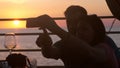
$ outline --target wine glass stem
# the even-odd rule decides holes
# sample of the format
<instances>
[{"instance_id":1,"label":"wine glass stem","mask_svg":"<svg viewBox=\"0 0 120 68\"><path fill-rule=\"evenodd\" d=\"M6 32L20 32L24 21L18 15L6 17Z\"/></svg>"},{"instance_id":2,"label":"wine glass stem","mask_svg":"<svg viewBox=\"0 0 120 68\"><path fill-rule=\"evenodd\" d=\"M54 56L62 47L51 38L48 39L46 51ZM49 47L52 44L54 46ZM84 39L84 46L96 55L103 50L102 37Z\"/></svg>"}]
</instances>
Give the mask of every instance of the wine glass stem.
<instances>
[{"instance_id":1,"label":"wine glass stem","mask_svg":"<svg viewBox=\"0 0 120 68\"><path fill-rule=\"evenodd\" d=\"M11 50L10 48L9 53L12 54L12 49Z\"/></svg>"}]
</instances>

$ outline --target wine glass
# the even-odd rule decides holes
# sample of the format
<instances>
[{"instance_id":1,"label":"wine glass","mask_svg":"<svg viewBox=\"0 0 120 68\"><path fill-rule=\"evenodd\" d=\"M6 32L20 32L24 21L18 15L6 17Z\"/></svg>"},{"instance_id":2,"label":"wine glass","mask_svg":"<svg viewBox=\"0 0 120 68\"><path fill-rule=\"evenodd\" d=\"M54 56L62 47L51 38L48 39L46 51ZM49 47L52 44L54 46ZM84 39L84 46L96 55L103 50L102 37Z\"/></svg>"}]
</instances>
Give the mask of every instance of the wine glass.
<instances>
[{"instance_id":1,"label":"wine glass","mask_svg":"<svg viewBox=\"0 0 120 68\"><path fill-rule=\"evenodd\" d=\"M6 33L5 36L4 47L8 49L9 49L9 53L11 54L12 48L13 50L16 46L16 41L15 34L13 33Z\"/></svg>"}]
</instances>

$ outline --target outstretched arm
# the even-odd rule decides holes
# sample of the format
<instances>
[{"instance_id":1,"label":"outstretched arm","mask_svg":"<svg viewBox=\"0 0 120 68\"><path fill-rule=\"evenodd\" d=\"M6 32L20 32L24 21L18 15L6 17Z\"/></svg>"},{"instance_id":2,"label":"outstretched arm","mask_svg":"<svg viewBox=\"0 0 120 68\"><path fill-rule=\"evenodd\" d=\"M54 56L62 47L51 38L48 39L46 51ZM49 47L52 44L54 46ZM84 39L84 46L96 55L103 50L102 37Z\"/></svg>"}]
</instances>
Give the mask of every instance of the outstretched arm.
<instances>
[{"instance_id":1,"label":"outstretched arm","mask_svg":"<svg viewBox=\"0 0 120 68\"><path fill-rule=\"evenodd\" d=\"M41 17L45 19L43 23L41 23L41 26L46 28L52 32L53 33L59 36L64 42L68 42L69 44L73 44L71 46L67 45L66 45L68 48L73 47L74 50L74 46L76 48L79 48L79 55L81 55L81 60L84 58L90 57L98 60L99 61L105 61L106 57L105 55L105 51L101 48L96 48L91 46L82 40L75 37L70 34L69 34L58 26L52 18L47 15L44 15ZM46 49L50 51L52 55L53 54L55 54L60 51L56 51L56 53L53 53L54 50L59 50L57 49L52 48L54 47L48 46L49 47L43 46L43 50L47 50ZM38 23L39 21L39 16L38 18ZM84 55L83 53L84 51Z\"/></svg>"}]
</instances>

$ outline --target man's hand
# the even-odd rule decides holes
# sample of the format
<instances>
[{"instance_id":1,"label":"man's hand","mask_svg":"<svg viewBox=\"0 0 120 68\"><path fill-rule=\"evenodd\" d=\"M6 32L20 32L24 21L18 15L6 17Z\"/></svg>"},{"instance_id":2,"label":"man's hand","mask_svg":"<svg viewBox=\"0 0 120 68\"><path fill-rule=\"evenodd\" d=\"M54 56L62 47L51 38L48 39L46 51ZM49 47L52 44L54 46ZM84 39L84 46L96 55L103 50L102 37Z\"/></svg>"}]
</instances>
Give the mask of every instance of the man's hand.
<instances>
[{"instance_id":1,"label":"man's hand","mask_svg":"<svg viewBox=\"0 0 120 68\"><path fill-rule=\"evenodd\" d=\"M36 43L38 47L47 46L51 46L53 42L52 41L52 40L48 34L42 33L44 34L40 34L36 41Z\"/></svg>"}]
</instances>

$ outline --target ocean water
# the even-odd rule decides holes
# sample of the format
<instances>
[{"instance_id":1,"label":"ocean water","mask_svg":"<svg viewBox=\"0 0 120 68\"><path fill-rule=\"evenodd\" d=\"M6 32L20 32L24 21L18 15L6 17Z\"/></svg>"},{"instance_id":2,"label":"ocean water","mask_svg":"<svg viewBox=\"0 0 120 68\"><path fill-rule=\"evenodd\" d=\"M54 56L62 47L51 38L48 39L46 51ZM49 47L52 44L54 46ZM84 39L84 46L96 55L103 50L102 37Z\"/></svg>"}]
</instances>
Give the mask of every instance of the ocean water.
<instances>
[{"instance_id":1,"label":"ocean water","mask_svg":"<svg viewBox=\"0 0 120 68\"><path fill-rule=\"evenodd\" d=\"M37 65L42 66L47 66L45 65L50 66L59 65L57 66L61 65L64 65L61 60L48 59L42 56L41 52L39 51L37 52L18 52L16 53L21 53L29 57L29 58L33 58L37 60ZM30 35L26 36L25 34L24 36L18 35L20 36L16 36L17 47L14 49L35 49L37 48L38 50L39 46L38 48L36 44L35 45L36 37L37 39L38 35ZM36 28L30 28L28 29L0 29L0 32L3 33L13 32L16 33L34 33L43 32L41 31ZM118 46L119 47L120 47L120 43L119 38L120 40L120 34L109 34L109 35L115 42ZM108 30L110 29L113 19L109 19L105 20L107 19L103 20L105 19L101 20L103 21L106 28L106 31L110 31ZM117 20L114 25L112 29L110 30L113 31L120 31L120 22ZM0 52L0 60L2 60L6 58L7 56L8 54L9 56L9 52ZM4 36L0 36L0 49L5 49L4 46ZM67 25L62 24L66 22L64 21L58 21L61 22L57 24L62 28L67 31L66 26ZM54 43L59 40L61 39L55 35L51 35L52 38Z\"/></svg>"},{"instance_id":2,"label":"ocean water","mask_svg":"<svg viewBox=\"0 0 120 68\"><path fill-rule=\"evenodd\" d=\"M37 65L42 66L46 66L46 65L50 66L59 65L57 66L62 65L64 64L61 62L61 60L48 59L42 56L41 51L35 52L37 51L33 52L12 52L15 53L20 53L25 55L29 57L30 58L38 60L37 61ZM35 45L36 38L39 36L35 35L31 35L25 36L27 35L23 36L16 36L16 39L17 45L15 49L39 49L41 48L37 47L36 43ZM0 32L5 33L13 32L17 33L26 32L24 33L28 32L26 33L30 32L31 34L31 30L33 33L33 31L37 32L41 31L37 29L16 29L18 30L11 29L7 30L9 29L1 29ZM9 56L9 52L0 52L0 60L4 60L7 56L8 54ZM0 36L0 49L5 49L4 44L4 36ZM54 35L52 35L52 39L55 40L53 42L57 41L58 40L60 39L56 36Z\"/></svg>"}]
</instances>

